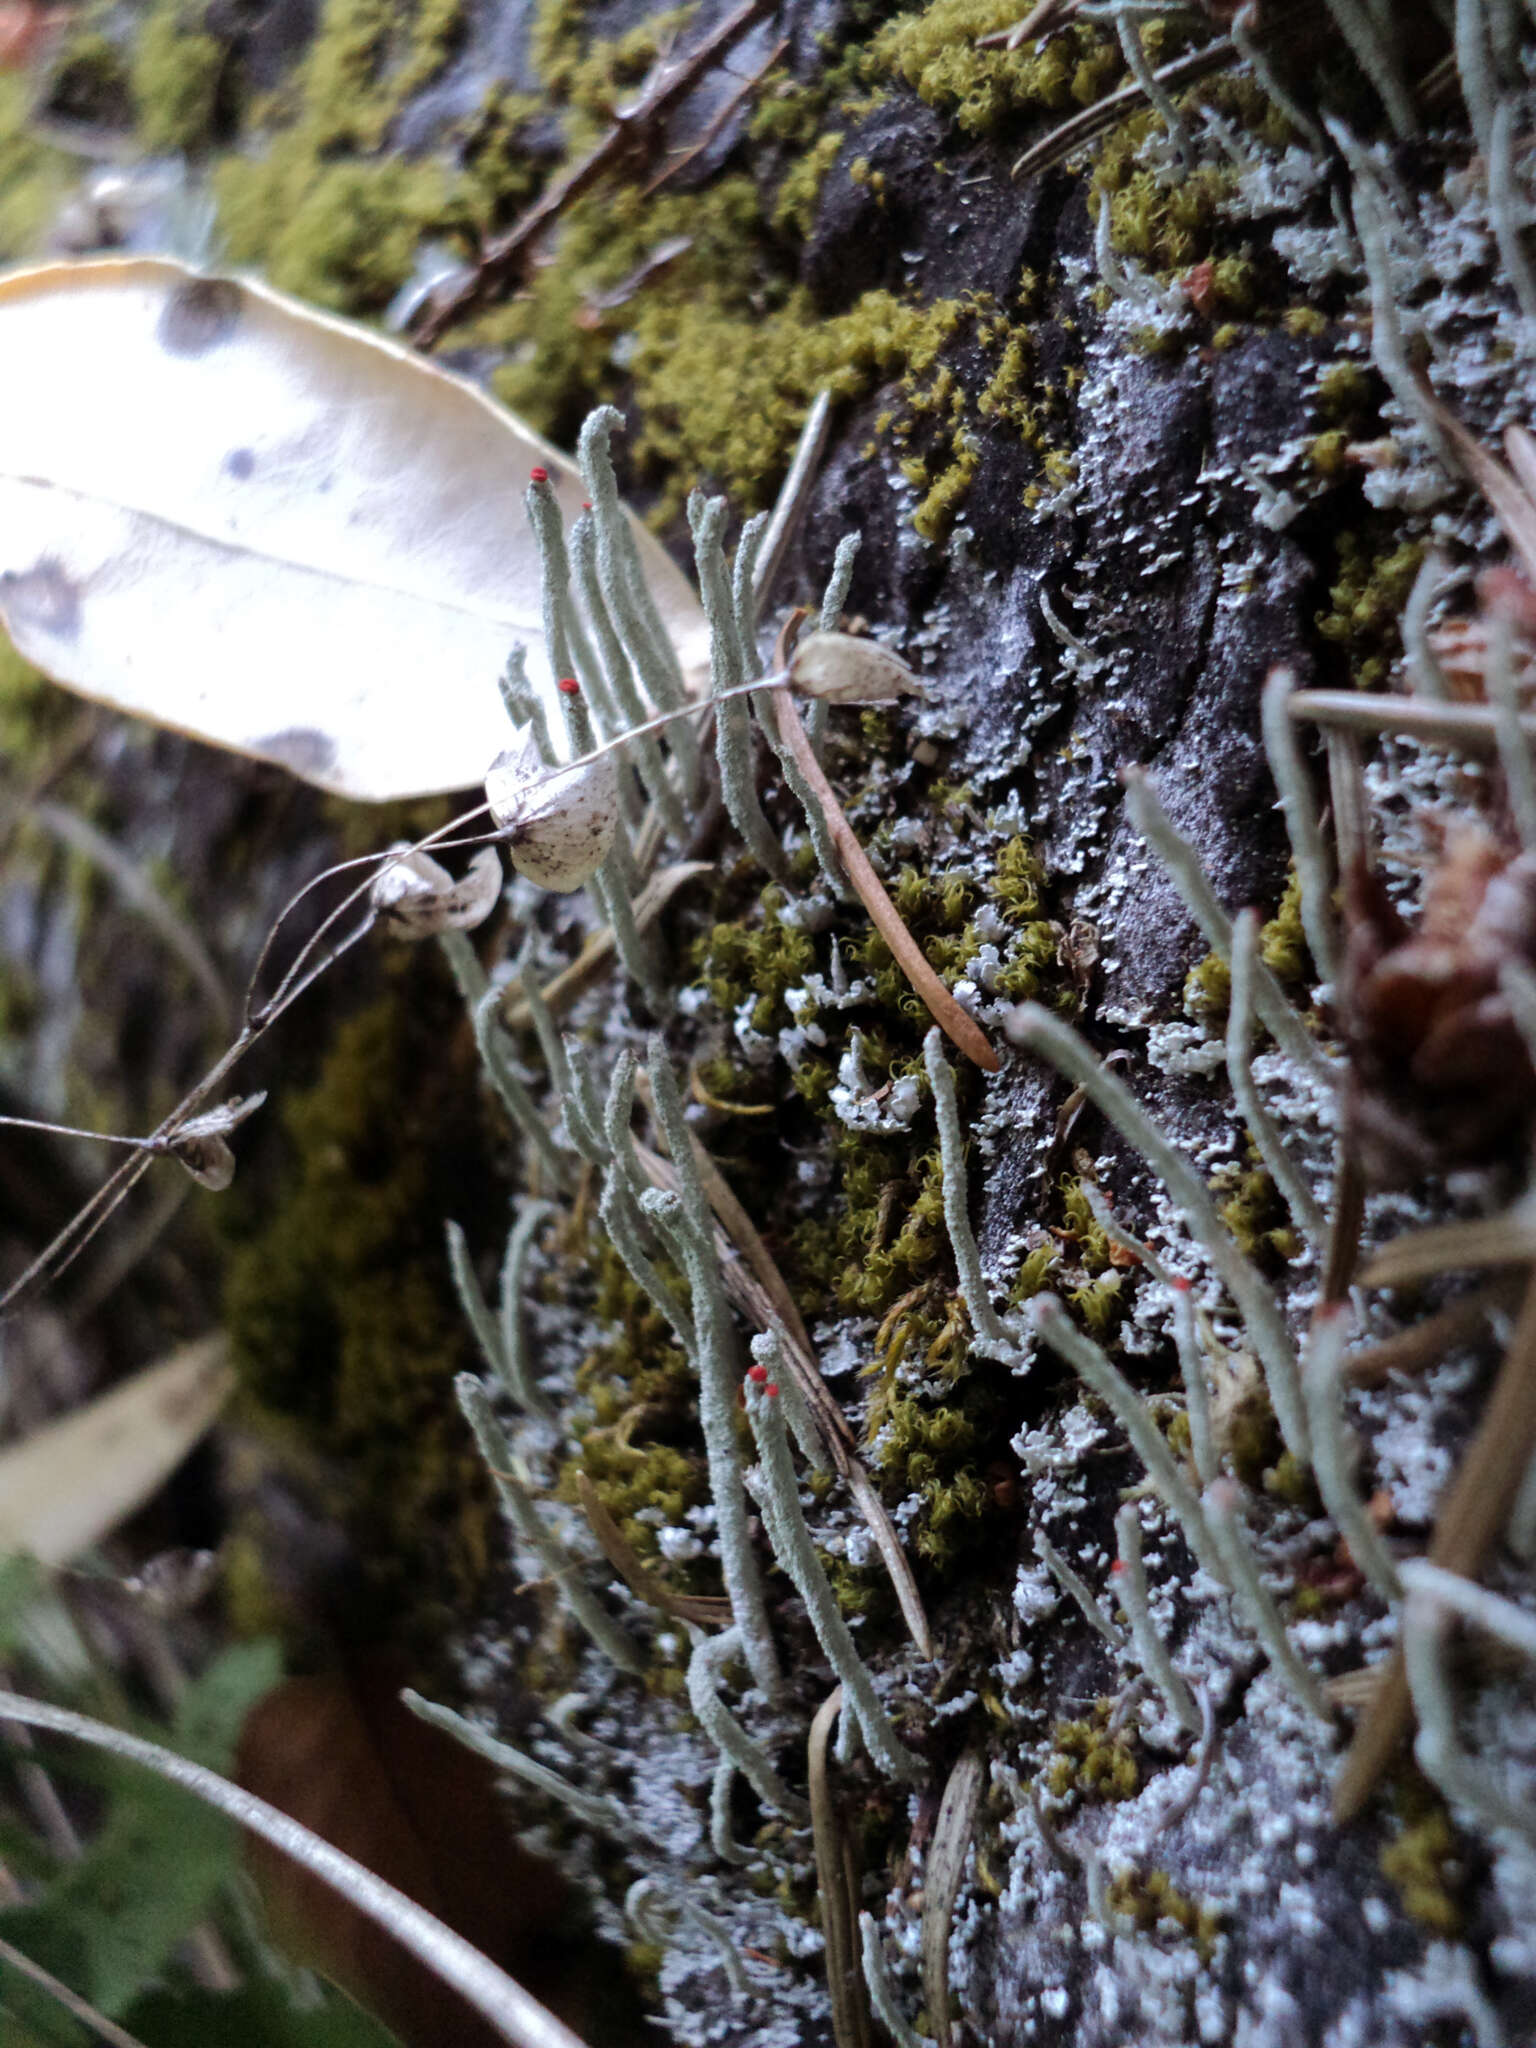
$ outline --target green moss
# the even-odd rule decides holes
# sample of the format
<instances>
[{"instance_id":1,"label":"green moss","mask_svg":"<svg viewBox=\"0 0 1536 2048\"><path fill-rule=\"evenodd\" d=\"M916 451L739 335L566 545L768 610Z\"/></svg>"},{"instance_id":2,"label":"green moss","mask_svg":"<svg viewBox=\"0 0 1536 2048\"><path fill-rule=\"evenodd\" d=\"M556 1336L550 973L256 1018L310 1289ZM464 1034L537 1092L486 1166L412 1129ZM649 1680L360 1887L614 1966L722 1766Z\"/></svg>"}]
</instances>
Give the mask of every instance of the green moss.
<instances>
[{"instance_id":1,"label":"green moss","mask_svg":"<svg viewBox=\"0 0 1536 2048\"><path fill-rule=\"evenodd\" d=\"M185 0L157 0L137 30L131 72L131 86L138 138L152 154L197 153L211 140L219 85L226 63L226 45L204 30L201 9Z\"/></svg>"},{"instance_id":2,"label":"green moss","mask_svg":"<svg viewBox=\"0 0 1536 2048\"><path fill-rule=\"evenodd\" d=\"M1330 482L1336 481L1346 473L1348 467L1347 454L1350 444L1350 435L1342 429L1330 429L1314 437L1308 447L1307 458L1311 467Z\"/></svg>"},{"instance_id":3,"label":"green moss","mask_svg":"<svg viewBox=\"0 0 1536 2048\"><path fill-rule=\"evenodd\" d=\"M27 78L15 73L0 76L0 260L11 261L36 253L49 223L73 181L69 160L37 139L32 130L32 88Z\"/></svg>"},{"instance_id":4,"label":"green moss","mask_svg":"<svg viewBox=\"0 0 1536 2048\"><path fill-rule=\"evenodd\" d=\"M822 136L802 154L780 186L772 215L773 225L781 232L792 232L808 239L813 229L821 187L841 148L844 132L835 129Z\"/></svg>"},{"instance_id":5,"label":"green moss","mask_svg":"<svg viewBox=\"0 0 1536 2048\"><path fill-rule=\"evenodd\" d=\"M1010 0L932 0L928 6L900 16L877 35L872 52L875 67L904 80L925 101L950 117L967 134L986 134L1010 118L1029 112L1065 113L1094 102L1124 76L1123 62L1114 38L1080 25L1049 38L1040 46L1011 51L977 49L979 38L1011 26L1017 17Z\"/></svg>"},{"instance_id":6,"label":"green moss","mask_svg":"<svg viewBox=\"0 0 1536 2048\"><path fill-rule=\"evenodd\" d=\"M478 1096L468 1046L456 1056L439 1005L443 990L414 986L410 997L386 997L341 1025L314 1086L287 1092L282 1116L292 1160L283 1185L265 1190L259 1212L235 1198L225 1221L235 1239L227 1270L225 1317L240 1378L264 1406L300 1424L312 1449L344 1475L343 1509L382 1599L408 1593L413 1614L439 1600L467 1599L486 1565L492 1524L488 1486L452 1400L453 1375L472 1361L443 1254L443 1219L474 1197L476 1140L465 1120Z\"/></svg>"},{"instance_id":7,"label":"green moss","mask_svg":"<svg viewBox=\"0 0 1536 2048\"><path fill-rule=\"evenodd\" d=\"M744 922L717 922L695 947L694 964L717 1006L731 1015L750 994L756 998L750 1021L754 1030L766 1034L784 1028L792 1019L783 999L788 990L803 982L817 965L817 948L812 935L799 924L786 922L782 916L787 900L783 890L771 884L761 892L762 923L753 926Z\"/></svg>"},{"instance_id":8,"label":"green moss","mask_svg":"<svg viewBox=\"0 0 1536 2048\"><path fill-rule=\"evenodd\" d=\"M1378 1861L1382 1876L1393 1885L1405 1913L1428 1930L1449 1937L1460 1936L1466 1923L1461 1899L1466 1873L1450 1817L1441 1798L1417 1775L1399 1786L1395 1800L1400 1827L1396 1836L1381 1849Z\"/></svg>"},{"instance_id":9,"label":"green moss","mask_svg":"<svg viewBox=\"0 0 1536 2048\"><path fill-rule=\"evenodd\" d=\"M1320 636L1339 650L1352 686L1370 691L1386 686L1394 659L1401 651L1399 620L1425 551L1422 542L1400 542L1394 526L1383 520L1360 530L1338 535L1336 569L1329 591L1329 605L1315 616Z\"/></svg>"},{"instance_id":10,"label":"green moss","mask_svg":"<svg viewBox=\"0 0 1536 2048\"><path fill-rule=\"evenodd\" d=\"M1372 372L1359 362L1347 358L1328 366L1318 377L1318 401L1324 417L1337 424L1355 425L1373 409L1378 388Z\"/></svg>"},{"instance_id":11,"label":"green moss","mask_svg":"<svg viewBox=\"0 0 1536 2048\"><path fill-rule=\"evenodd\" d=\"M427 0L407 15L386 0L327 0L315 40L290 84L257 115L271 131L265 151L227 156L216 165L212 180L231 261L262 265L275 285L320 305L357 314L380 311L408 276L423 231L443 229L469 217L469 202L439 164L381 157L389 124L405 97L427 80L450 48L459 14L443 0Z\"/></svg>"},{"instance_id":12,"label":"green moss","mask_svg":"<svg viewBox=\"0 0 1536 2048\"><path fill-rule=\"evenodd\" d=\"M1139 1788L1139 1771L1127 1733L1122 1729L1112 1735L1107 1731L1116 1703L1108 1698L1096 1701L1091 1718L1058 1722L1052 1731L1052 1757L1044 1773L1045 1786L1058 1800L1074 1793L1085 1801L1115 1801L1132 1797Z\"/></svg>"},{"instance_id":13,"label":"green moss","mask_svg":"<svg viewBox=\"0 0 1536 2048\"><path fill-rule=\"evenodd\" d=\"M1212 1174L1210 1186L1218 1198L1218 1215L1245 1256L1269 1267L1294 1257L1300 1246L1288 1210L1250 1138L1246 1163L1229 1162Z\"/></svg>"},{"instance_id":14,"label":"green moss","mask_svg":"<svg viewBox=\"0 0 1536 2048\"><path fill-rule=\"evenodd\" d=\"M1117 1874L1107 1886L1106 1899L1111 1910L1132 1919L1137 1931L1147 1935L1166 1927L1193 1941L1202 1961L1209 1961L1222 1920L1218 1909L1199 1906L1177 1888L1167 1872L1129 1870Z\"/></svg>"},{"instance_id":15,"label":"green moss","mask_svg":"<svg viewBox=\"0 0 1536 2048\"><path fill-rule=\"evenodd\" d=\"M1297 305L1288 309L1282 318L1282 326L1287 333L1298 339L1319 339L1327 332L1329 323L1326 315L1316 308L1305 305Z\"/></svg>"}]
</instances>

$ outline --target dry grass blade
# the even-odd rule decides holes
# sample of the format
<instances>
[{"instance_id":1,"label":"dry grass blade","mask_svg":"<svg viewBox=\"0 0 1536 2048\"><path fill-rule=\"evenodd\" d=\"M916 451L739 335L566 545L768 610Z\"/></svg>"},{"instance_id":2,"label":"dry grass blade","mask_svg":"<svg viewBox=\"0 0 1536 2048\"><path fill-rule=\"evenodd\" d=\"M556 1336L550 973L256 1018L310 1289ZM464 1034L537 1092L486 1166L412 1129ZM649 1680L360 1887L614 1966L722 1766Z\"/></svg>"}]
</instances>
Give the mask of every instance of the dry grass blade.
<instances>
[{"instance_id":1,"label":"dry grass blade","mask_svg":"<svg viewBox=\"0 0 1536 2048\"><path fill-rule=\"evenodd\" d=\"M234 1386L226 1337L217 1332L193 1342L80 1409L49 1424L0 1453L0 1550L28 1552L46 1564L64 1564L97 1542L154 1495L212 1423Z\"/></svg>"},{"instance_id":2,"label":"dry grass blade","mask_svg":"<svg viewBox=\"0 0 1536 2048\"><path fill-rule=\"evenodd\" d=\"M588 1475L582 1470L577 1475L577 1487L581 1505L594 1537L610 1564L633 1593L646 1604L671 1617L709 1627L728 1627L733 1619L730 1601L725 1598L679 1595L669 1589L649 1571L627 1540L607 1509Z\"/></svg>"},{"instance_id":3,"label":"dry grass blade","mask_svg":"<svg viewBox=\"0 0 1536 2048\"><path fill-rule=\"evenodd\" d=\"M808 1784L829 1993L837 2048L870 2048L870 2015L856 1933L860 1889L855 1847L838 1814L828 1770L828 1744L844 1699L841 1685L826 1700L813 1719L808 1744Z\"/></svg>"},{"instance_id":4,"label":"dry grass blade","mask_svg":"<svg viewBox=\"0 0 1536 2048\"><path fill-rule=\"evenodd\" d=\"M585 2048L579 2037L482 1953L400 1891L273 1806L191 1760L97 1720L11 1692L0 1692L0 1720L46 1730L80 1741L155 1772L236 1821L301 1864L385 1928L469 2003L512 2048Z\"/></svg>"},{"instance_id":5,"label":"dry grass blade","mask_svg":"<svg viewBox=\"0 0 1536 2048\"><path fill-rule=\"evenodd\" d=\"M936 1021L959 1050L989 1073L999 1071L1000 1060L975 1021L963 1010L930 965L895 908L828 782L796 707L782 691L773 699L771 713L777 730L822 809L830 835L849 880L905 975Z\"/></svg>"},{"instance_id":6,"label":"dry grass blade","mask_svg":"<svg viewBox=\"0 0 1536 2048\"><path fill-rule=\"evenodd\" d=\"M1517 1324L1475 1433L1442 1502L1428 1552L1429 1562L1471 1579L1477 1578L1505 1527L1536 1448L1536 1280L1528 1281ZM1333 1787L1333 1809L1337 1819L1348 1820L1359 1812L1411 1725L1411 1702L1400 1646L1383 1666L1380 1691L1358 1727Z\"/></svg>"},{"instance_id":7,"label":"dry grass blade","mask_svg":"<svg viewBox=\"0 0 1536 2048\"><path fill-rule=\"evenodd\" d=\"M7 1941L0 1939L0 1962L27 1978L87 2028L92 2036L112 2048L145 2048L143 2041L102 2014L60 1980Z\"/></svg>"},{"instance_id":8,"label":"dry grass blade","mask_svg":"<svg viewBox=\"0 0 1536 2048\"><path fill-rule=\"evenodd\" d=\"M956 1763L946 1784L927 1857L921 1937L924 1992L929 2021L939 2048L952 2048L953 2035L950 2018L949 1949L954 1912L969 1852L984 1781L985 1763L979 1751L968 1751Z\"/></svg>"},{"instance_id":9,"label":"dry grass blade","mask_svg":"<svg viewBox=\"0 0 1536 2048\"><path fill-rule=\"evenodd\" d=\"M837 1473L845 1481L880 1553L912 1640L923 1657L932 1656L931 1632L911 1568L889 1516L859 1456L855 1440L841 1408L824 1382L802 1320L784 1281L760 1237L706 1153L699 1146L700 1175L717 1220L716 1245L728 1297L761 1330L778 1334L787 1365L812 1413ZM640 1144L635 1149L645 1171L657 1186L675 1190L675 1176L669 1162Z\"/></svg>"}]
</instances>

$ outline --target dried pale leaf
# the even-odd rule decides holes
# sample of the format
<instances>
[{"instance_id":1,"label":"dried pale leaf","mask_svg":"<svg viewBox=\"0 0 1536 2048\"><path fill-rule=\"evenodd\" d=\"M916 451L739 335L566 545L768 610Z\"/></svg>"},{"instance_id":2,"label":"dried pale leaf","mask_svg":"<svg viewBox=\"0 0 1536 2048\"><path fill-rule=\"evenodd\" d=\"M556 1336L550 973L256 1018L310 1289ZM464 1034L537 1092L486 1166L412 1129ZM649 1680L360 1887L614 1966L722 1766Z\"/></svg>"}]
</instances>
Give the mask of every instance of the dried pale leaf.
<instances>
[{"instance_id":1,"label":"dried pale leaf","mask_svg":"<svg viewBox=\"0 0 1536 2048\"><path fill-rule=\"evenodd\" d=\"M424 849L412 849L404 842L389 850L401 856L381 870L370 891L371 902L390 934L408 940L428 938L445 931L475 928L488 917L499 899L503 877L499 859L493 846L479 849L462 880L458 881Z\"/></svg>"},{"instance_id":2,"label":"dried pale leaf","mask_svg":"<svg viewBox=\"0 0 1536 2048\"><path fill-rule=\"evenodd\" d=\"M798 642L788 668L791 684L801 694L839 704L869 705L892 701L905 694L922 695L922 685L908 665L888 647L867 638L829 631L809 633Z\"/></svg>"},{"instance_id":3,"label":"dried pale leaf","mask_svg":"<svg viewBox=\"0 0 1536 2048\"><path fill-rule=\"evenodd\" d=\"M497 680L514 640L526 643L533 682L547 686L538 561L521 503L531 466L545 467L570 518L585 494L576 466L470 386L387 339L298 305L256 282L204 276L165 259L112 259L46 265L0 279L0 342L10 390L27 396L0 413L0 614L21 652L56 679L119 708L270 761L342 795L381 801L464 788L479 782L507 731ZM706 631L696 597L658 543L636 524L637 546L686 669L702 665Z\"/></svg>"},{"instance_id":4,"label":"dried pale leaf","mask_svg":"<svg viewBox=\"0 0 1536 2048\"><path fill-rule=\"evenodd\" d=\"M605 754L566 770L550 769L540 757L531 728L521 728L512 745L497 756L485 778L486 799L493 817L506 833L510 857L517 870L540 887L567 893L586 884L612 847L619 814L619 784L613 755Z\"/></svg>"},{"instance_id":5,"label":"dried pale leaf","mask_svg":"<svg viewBox=\"0 0 1536 2048\"><path fill-rule=\"evenodd\" d=\"M181 1348L167 1360L137 1375L81 1409L50 1424L0 1453L0 1551L26 1551L48 1564L63 1564L101 1539L152 1496L210 1426L234 1384L223 1334L212 1334Z\"/></svg>"}]
</instances>

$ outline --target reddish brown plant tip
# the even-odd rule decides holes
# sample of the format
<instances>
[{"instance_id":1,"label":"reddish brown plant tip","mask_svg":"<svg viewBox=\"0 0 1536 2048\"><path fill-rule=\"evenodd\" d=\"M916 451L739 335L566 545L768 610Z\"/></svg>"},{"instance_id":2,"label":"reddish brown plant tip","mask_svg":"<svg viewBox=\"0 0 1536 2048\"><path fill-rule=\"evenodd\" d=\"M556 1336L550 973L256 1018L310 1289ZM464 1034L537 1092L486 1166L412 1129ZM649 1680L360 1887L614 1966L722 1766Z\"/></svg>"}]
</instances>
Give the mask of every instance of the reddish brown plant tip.
<instances>
[{"instance_id":1,"label":"reddish brown plant tip","mask_svg":"<svg viewBox=\"0 0 1536 2048\"><path fill-rule=\"evenodd\" d=\"M560 678L557 686L560 692L569 696L580 695L580 686L578 680L572 677Z\"/></svg>"},{"instance_id":2,"label":"reddish brown plant tip","mask_svg":"<svg viewBox=\"0 0 1536 2048\"><path fill-rule=\"evenodd\" d=\"M535 483L545 483L549 481L547 469L541 466L536 466L530 470L530 480Z\"/></svg>"}]
</instances>

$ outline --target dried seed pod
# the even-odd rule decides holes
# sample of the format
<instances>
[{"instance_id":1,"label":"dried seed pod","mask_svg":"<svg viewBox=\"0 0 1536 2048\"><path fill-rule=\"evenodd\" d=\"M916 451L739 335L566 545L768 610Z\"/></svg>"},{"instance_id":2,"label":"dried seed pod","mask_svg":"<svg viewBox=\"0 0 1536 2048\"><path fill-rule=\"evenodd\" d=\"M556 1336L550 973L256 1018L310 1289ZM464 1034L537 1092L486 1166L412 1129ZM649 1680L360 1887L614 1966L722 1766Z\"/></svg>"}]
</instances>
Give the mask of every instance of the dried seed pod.
<instances>
[{"instance_id":1,"label":"dried seed pod","mask_svg":"<svg viewBox=\"0 0 1536 2048\"><path fill-rule=\"evenodd\" d=\"M833 703L869 705L892 701L904 694L922 695L922 684L905 662L888 647L869 639L841 633L817 631L803 636L796 647L787 669L792 686L803 695Z\"/></svg>"},{"instance_id":2,"label":"dried seed pod","mask_svg":"<svg viewBox=\"0 0 1536 2048\"><path fill-rule=\"evenodd\" d=\"M1357 871L1346 879L1348 935L1341 990L1341 1022L1351 1053L1350 1120L1367 1173L1377 1185L1400 1185L1426 1170L1490 1157L1522 1132L1536 1103L1536 1075L1500 984L1501 971L1511 960L1536 965L1536 858L1512 854L1480 828L1468 827L1450 835L1440 864L1428 881L1418 930L1410 930L1375 875Z\"/></svg>"},{"instance_id":3,"label":"dried seed pod","mask_svg":"<svg viewBox=\"0 0 1536 2048\"><path fill-rule=\"evenodd\" d=\"M485 779L486 800L497 824L503 828L514 868L540 887L559 892L575 891L589 881L612 847L619 814L619 783L613 755L605 754L566 770L548 768L540 756L531 726L517 732L513 745L496 758Z\"/></svg>"},{"instance_id":4,"label":"dried seed pod","mask_svg":"<svg viewBox=\"0 0 1536 2048\"><path fill-rule=\"evenodd\" d=\"M226 1136L265 1102L265 1090L248 1097L233 1097L227 1102L186 1121L166 1148L199 1184L217 1193L228 1189L234 1176L236 1160Z\"/></svg>"},{"instance_id":5,"label":"dried seed pod","mask_svg":"<svg viewBox=\"0 0 1536 2048\"><path fill-rule=\"evenodd\" d=\"M483 847L477 852L464 877L457 881L425 850L411 850L403 843L390 851L401 855L382 869L372 885L371 903L389 931L395 936L411 940L427 938L448 930L470 929L481 924L494 908L502 888L502 869L494 847Z\"/></svg>"}]
</instances>

